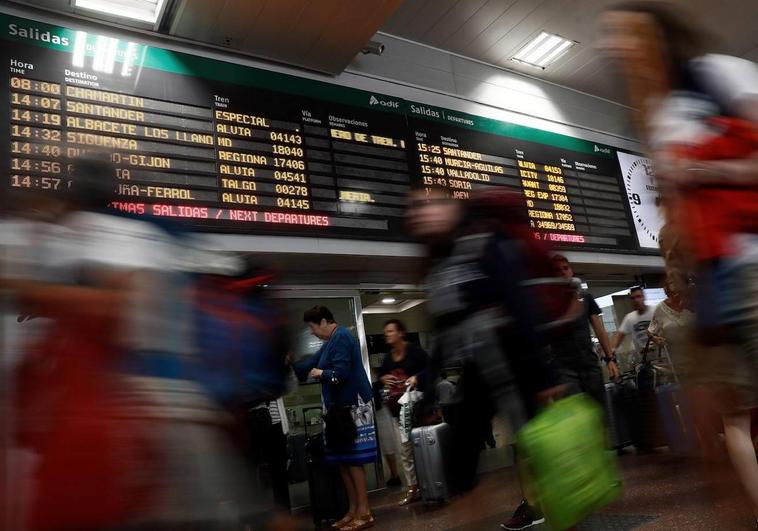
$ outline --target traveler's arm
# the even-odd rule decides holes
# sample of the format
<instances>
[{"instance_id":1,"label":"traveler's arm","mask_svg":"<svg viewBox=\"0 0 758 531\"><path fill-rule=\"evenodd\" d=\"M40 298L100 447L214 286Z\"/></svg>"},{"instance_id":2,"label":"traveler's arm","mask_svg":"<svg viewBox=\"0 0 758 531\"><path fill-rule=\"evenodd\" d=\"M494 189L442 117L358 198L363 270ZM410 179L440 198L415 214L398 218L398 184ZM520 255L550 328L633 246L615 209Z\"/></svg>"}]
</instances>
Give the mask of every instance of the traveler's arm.
<instances>
[{"instance_id":1,"label":"traveler's arm","mask_svg":"<svg viewBox=\"0 0 758 531\"><path fill-rule=\"evenodd\" d=\"M64 320L93 319L114 319L120 316L130 287L140 280L137 272L101 271L95 274L89 273L94 285L71 285L20 279L0 279L0 288L9 289L15 292L22 313L37 316L54 318Z\"/></svg>"},{"instance_id":2,"label":"traveler's arm","mask_svg":"<svg viewBox=\"0 0 758 531\"><path fill-rule=\"evenodd\" d=\"M617 349L626 336L625 332L617 331L614 335L611 344L611 355L614 356Z\"/></svg>"},{"instance_id":3,"label":"traveler's arm","mask_svg":"<svg viewBox=\"0 0 758 531\"><path fill-rule=\"evenodd\" d=\"M424 388L424 381L426 377L430 362L429 356L423 349L419 348L416 355L417 356L416 365L417 372L406 380L406 384L410 386L411 389L414 389L420 386L420 387Z\"/></svg>"},{"instance_id":4,"label":"traveler's arm","mask_svg":"<svg viewBox=\"0 0 758 531\"><path fill-rule=\"evenodd\" d=\"M611 357L612 350L608 336L603 323L599 315L590 315L590 323L595 334L599 341L603 351L606 356Z\"/></svg>"},{"instance_id":5,"label":"traveler's arm","mask_svg":"<svg viewBox=\"0 0 758 531\"><path fill-rule=\"evenodd\" d=\"M319 378L323 381L336 385L346 380L350 374L352 346L348 337L341 335L333 340L334 344L332 349L333 355L331 359L331 367L323 370L315 369L312 371L312 375ZM314 374L317 370L318 374Z\"/></svg>"},{"instance_id":6,"label":"traveler's arm","mask_svg":"<svg viewBox=\"0 0 758 531\"><path fill-rule=\"evenodd\" d=\"M309 357L299 361L293 364L292 367L299 381L303 382L306 381L311 371L319 364L322 352L324 348L323 346L317 353Z\"/></svg>"},{"instance_id":7,"label":"traveler's arm","mask_svg":"<svg viewBox=\"0 0 758 531\"><path fill-rule=\"evenodd\" d=\"M617 379L620 375L618 367L613 355L613 350L611 348L607 333L601 320L600 315L590 315L589 320L595 334L599 341L604 354L607 359L607 364L609 375L612 379Z\"/></svg>"}]
</instances>

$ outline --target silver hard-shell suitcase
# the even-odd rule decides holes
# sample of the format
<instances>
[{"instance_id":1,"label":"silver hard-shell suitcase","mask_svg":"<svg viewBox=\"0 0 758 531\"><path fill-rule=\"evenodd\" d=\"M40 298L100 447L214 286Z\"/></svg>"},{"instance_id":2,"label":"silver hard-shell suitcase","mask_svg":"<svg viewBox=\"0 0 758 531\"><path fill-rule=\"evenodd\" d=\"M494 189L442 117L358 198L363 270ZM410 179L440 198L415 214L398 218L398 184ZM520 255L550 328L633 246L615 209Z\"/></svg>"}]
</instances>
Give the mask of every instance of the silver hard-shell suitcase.
<instances>
[{"instance_id":1,"label":"silver hard-shell suitcase","mask_svg":"<svg viewBox=\"0 0 758 531\"><path fill-rule=\"evenodd\" d=\"M448 454L451 442L451 428L447 423L437 424L437 425L414 428L411 433L411 440L413 445L416 473L422 499L425 503L444 502L448 497L447 470Z\"/></svg>"}]
</instances>

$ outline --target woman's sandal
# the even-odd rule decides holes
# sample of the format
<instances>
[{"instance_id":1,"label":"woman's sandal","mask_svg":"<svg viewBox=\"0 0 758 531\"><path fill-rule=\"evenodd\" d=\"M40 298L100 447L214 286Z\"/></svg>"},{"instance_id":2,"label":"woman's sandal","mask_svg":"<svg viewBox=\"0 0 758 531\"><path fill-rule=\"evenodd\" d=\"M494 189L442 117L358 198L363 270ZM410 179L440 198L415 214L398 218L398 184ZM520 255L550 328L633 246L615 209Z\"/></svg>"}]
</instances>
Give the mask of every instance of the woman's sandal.
<instances>
[{"instance_id":1,"label":"woman's sandal","mask_svg":"<svg viewBox=\"0 0 758 531\"><path fill-rule=\"evenodd\" d=\"M340 527L340 531L358 531L369 528L373 527L375 523L374 516L370 513L362 516L356 516L351 522Z\"/></svg>"},{"instance_id":2,"label":"woman's sandal","mask_svg":"<svg viewBox=\"0 0 758 531\"><path fill-rule=\"evenodd\" d=\"M348 524L356 518L356 515L352 514L353 513L348 512L343 518L338 521L330 525L331 529L338 530L344 526Z\"/></svg>"}]
</instances>

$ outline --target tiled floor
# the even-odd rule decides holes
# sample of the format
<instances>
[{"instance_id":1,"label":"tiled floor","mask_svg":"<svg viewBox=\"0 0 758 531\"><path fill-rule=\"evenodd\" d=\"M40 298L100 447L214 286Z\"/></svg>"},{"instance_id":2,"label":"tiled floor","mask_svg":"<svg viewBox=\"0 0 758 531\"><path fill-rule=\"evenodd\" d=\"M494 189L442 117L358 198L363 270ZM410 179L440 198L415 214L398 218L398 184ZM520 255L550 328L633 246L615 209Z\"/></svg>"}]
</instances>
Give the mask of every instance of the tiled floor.
<instances>
[{"instance_id":1,"label":"tiled floor","mask_svg":"<svg viewBox=\"0 0 758 531\"><path fill-rule=\"evenodd\" d=\"M642 531L664 530L713 531L754 529L747 501L736 485L736 480L727 465L702 466L683 461L665 453L642 456L628 454L620 458L625 484L625 492L623 497L579 526L580 531L608 531L638 529ZM426 507L421 504L400 508L394 503L403 496L400 491L385 491L377 494L371 499L378 530L411 530L416 531L439 530L469 531L490 529L496 531L518 502L520 497L513 470L510 468L484 474L478 487L465 497L455 498L442 507ZM542 531L541 527L534 527L534 531Z\"/></svg>"}]
</instances>

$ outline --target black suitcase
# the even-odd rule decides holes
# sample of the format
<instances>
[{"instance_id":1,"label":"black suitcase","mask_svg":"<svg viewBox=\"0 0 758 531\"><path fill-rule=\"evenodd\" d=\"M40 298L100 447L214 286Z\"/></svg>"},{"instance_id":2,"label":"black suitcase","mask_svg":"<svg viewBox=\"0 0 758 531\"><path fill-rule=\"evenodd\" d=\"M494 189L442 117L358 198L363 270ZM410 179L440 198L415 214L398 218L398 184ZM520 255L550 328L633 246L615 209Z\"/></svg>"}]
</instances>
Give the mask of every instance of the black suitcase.
<instances>
[{"instance_id":1,"label":"black suitcase","mask_svg":"<svg viewBox=\"0 0 758 531\"><path fill-rule=\"evenodd\" d=\"M288 466L287 471L289 484L293 484L303 482L307 480L306 446L307 437L304 433L297 433L289 436L287 441L288 447Z\"/></svg>"},{"instance_id":2,"label":"black suitcase","mask_svg":"<svg viewBox=\"0 0 758 531\"><path fill-rule=\"evenodd\" d=\"M321 433L308 434L308 424L306 416L306 411L322 408L305 408L303 412L305 430L307 439L305 444L306 462L310 504L313 522L316 529L327 529L335 522L344 517L348 510L349 504L344 485L338 468L327 463L325 458L323 438Z\"/></svg>"},{"instance_id":3,"label":"black suitcase","mask_svg":"<svg viewBox=\"0 0 758 531\"><path fill-rule=\"evenodd\" d=\"M648 358L647 354L649 350L649 340L643 352L643 357L637 371L637 379L638 425L632 434L634 445L638 450L647 451L659 447L668 445L655 389L660 385L658 370Z\"/></svg>"},{"instance_id":4,"label":"black suitcase","mask_svg":"<svg viewBox=\"0 0 758 531\"><path fill-rule=\"evenodd\" d=\"M618 382L605 383L605 402L608 427L611 445L613 449L619 450L633 444L632 430L637 426L636 398L637 399L636 387L633 380L626 379Z\"/></svg>"}]
</instances>

